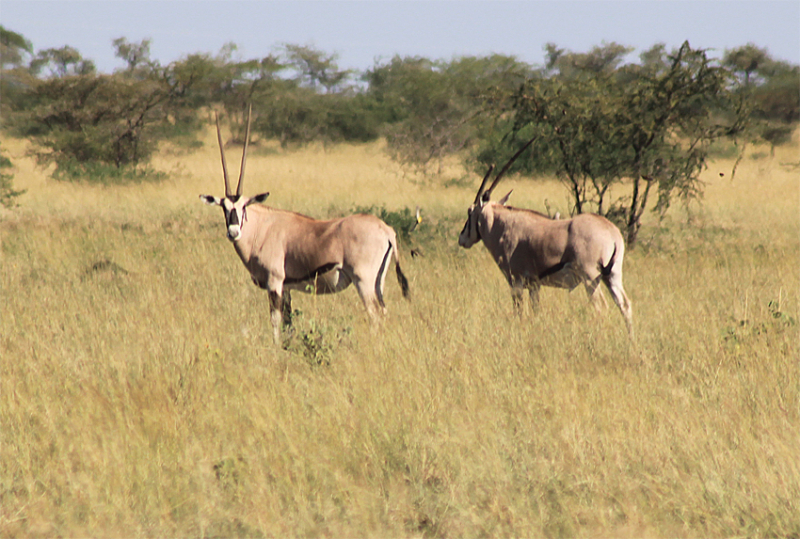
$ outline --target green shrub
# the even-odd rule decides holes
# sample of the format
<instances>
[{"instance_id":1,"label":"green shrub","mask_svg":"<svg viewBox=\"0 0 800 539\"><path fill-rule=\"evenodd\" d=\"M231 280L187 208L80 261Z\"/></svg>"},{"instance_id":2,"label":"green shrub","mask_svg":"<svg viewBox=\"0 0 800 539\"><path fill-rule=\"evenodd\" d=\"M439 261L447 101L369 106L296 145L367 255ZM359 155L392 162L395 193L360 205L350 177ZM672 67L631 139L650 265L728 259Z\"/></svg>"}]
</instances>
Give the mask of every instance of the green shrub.
<instances>
[{"instance_id":1,"label":"green shrub","mask_svg":"<svg viewBox=\"0 0 800 539\"><path fill-rule=\"evenodd\" d=\"M383 207L370 206L368 207L357 207L354 213L362 213L375 215L394 229L400 239L404 241L409 241L411 231L415 228L416 218L416 213L407 207L397 211L390 211Z\"/></svg>"},{"instance_id":2,"label":"green shrub","mask_svg":"<svg viewBox=\"0 0 800 539\"><path fill-rule=\"evenodd\" d=\"M166 173L155 170L149 167L137 167L133 166L119 167L106 163L94 161L80 162L72 159L59 161L53 174L54 179L73 182L83 181L94 184L109 185L114 185L161 181L166 178Z\"/></svg>"},{"instance_id":3,"label":"green shrub","mask_svg":"<svg viewBox=\"0 0 800 539\"><path fill-rule=\"evenodd\" d=\"M0 153L0 205L9 208L16 206L14 199L24 193L25 190L18 191L14 190L12 182L13 178L13 174L6 172L7 169L13 168L11 161L5 156Z\"/></svg>"}]
</instances>

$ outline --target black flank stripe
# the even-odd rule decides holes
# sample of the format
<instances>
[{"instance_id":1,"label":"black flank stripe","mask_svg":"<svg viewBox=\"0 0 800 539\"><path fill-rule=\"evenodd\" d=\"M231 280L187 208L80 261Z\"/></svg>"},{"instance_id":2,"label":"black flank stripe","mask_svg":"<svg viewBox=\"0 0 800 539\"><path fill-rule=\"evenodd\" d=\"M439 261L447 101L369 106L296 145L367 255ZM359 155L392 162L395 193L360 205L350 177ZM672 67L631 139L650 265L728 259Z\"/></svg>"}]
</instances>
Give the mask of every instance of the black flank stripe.
<instances>
[{"instance_id":1,"label":"black flank stripe","mask_svg":"<svg viewBox=\"0 0 800 539\"><path fill-rule=\"evenodd\" d=\"M289 284L293 284L305 282L313 280L317 278L321 274L327 273L336 267L336 263L328 263L314 270L310 273L303 277L298 279L290 278L285 278L283 283Z\"/></svg>"}]
</instances>

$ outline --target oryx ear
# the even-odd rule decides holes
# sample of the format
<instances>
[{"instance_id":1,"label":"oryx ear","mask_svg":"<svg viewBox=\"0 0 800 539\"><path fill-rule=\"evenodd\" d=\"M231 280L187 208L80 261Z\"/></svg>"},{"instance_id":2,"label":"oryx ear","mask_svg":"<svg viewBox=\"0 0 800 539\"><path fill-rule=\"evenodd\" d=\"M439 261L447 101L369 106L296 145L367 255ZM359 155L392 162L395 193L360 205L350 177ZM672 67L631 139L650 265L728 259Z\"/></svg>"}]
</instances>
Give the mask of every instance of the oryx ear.
<instances>
[{"instance_id":1,"label":"oryx ear","mask_svg":"<svg viewBox=\"0 0 800 539\"><path fill-rule=\"evenodd\" d=\"M513 189L512 189L503 197L499 200L499 204L501 205L505 205L513 191Z\"/></svg>"},{"instance_id":2,"label":"oryx ear","mask_svg":"<svg viewBox=\"0 0 800 539\"><path fill-rule=\"evenodd\" d=\"M203 202L209 205L221 205L221 199L220 199L216 197L207 195L202 195L202 193L199 197Z\"/></svg>"},{"instance_id":3,"label":"oryx ear","mask_svg":"<svg viewBox=\"0 0 800 539\"><path fill-rule=\"evenodd\" d=\"M266 200L270 193L266 192L255 196L251 198L248 201L245 205L245 207L251 204L256 203L262 203Z\"/></svg>"}]
</instances>

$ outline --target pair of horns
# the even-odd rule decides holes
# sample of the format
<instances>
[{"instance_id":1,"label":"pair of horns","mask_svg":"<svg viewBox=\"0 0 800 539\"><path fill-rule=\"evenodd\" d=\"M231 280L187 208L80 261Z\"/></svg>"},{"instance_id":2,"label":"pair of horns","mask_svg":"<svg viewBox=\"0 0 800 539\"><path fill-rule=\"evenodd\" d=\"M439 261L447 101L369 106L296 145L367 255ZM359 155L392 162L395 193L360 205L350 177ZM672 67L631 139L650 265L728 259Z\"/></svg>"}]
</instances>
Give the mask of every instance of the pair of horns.
<instances>
[{"instance_id":1,"label":"pair of horns","mask_svg":"<svg viewBox=\"0 0 800 539\"><path fill-rule=\"evenodd\" d=\"M498 184L500 180L514 162L536 139L538 135L532 138L517 151L504 166L496 176L490 187L485 192L484 189L494 168L494 165L490 165L489 169L483 179L476 196L475 200L475 204L479 203L482 197L487 201L488 201L493 191Z\"/></svg>"},{"instance_id":2,"label":"pair of horns","mask_svg":"<svg viewBox=\"0 0 800 539\"><path fill-rule=\"evenodd\" d=\"M245 171L246 158L250 135L252 104L248 109L248 114L245 138L239 177L236 194L237 198L242 195L243 187L243 179ZM221 158L225 185L225 193L226 197L231 197L231 192L222 138L220 130L218 114L215 113L217 136L221 154Z\"/></svg>"}]
</instances>

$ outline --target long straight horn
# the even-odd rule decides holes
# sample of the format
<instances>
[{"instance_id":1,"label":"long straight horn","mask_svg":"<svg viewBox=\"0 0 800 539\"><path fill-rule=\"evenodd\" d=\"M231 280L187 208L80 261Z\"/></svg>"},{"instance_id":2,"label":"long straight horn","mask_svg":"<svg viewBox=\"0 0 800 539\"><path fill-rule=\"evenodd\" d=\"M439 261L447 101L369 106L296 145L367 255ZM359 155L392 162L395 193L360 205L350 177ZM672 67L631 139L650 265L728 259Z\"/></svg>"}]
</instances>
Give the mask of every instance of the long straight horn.
<instances>
[{"instance_id":1,"label":"long straight horn","mask_svg":"<svg viewBox=\"0 0 800 539\"><path fill-rule=\"evenodd\" d=\"M225 187L225 196L228 197L231 195L228 176L225 156L222 138L220 130L218 115L219 114L215 113L216 126L217 132L217 136L220 149L223 172Z\"/></svg>"},{"instance_id":2,"label":"long straight horn","mask_svg":"<svg viewBox=\"0 0 800 539\"><path fill-rule=\"evenodd\" d=\"M237 196L241 196L243 189L243 181L245 170L246 158L250 135L252 104L250 104L248 110L248 115L246 131L243 151L239 179L237 187Z\"/></svg>"},{"instance_id":3,"label":"long straight horn","mask_svg":"<svg viewBox=\"0 0 800 539\"><path fill-rule=\"evenodd\" d=\"M494 169L495 164L491 164L486 174L483 179L476 196L474 204L477 204L480 199L487 182L491 174Z\"/></svg>"},{"instance_id":4,"label":"long straight horn","mask_svg":"<svg viewBox=\"0 0 800 539\"><path fill-rule=\"evenodd\" d=\"M497 185L504 174L510 167L514 162L538 137L538 135L531 139L517 151L505 165L497 175L489 188L486 192L486 198L490 197L491 193Z\"/></svg>"}]
</instances>

